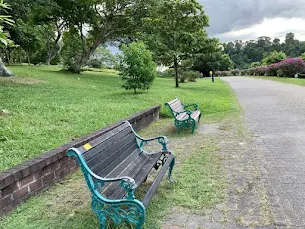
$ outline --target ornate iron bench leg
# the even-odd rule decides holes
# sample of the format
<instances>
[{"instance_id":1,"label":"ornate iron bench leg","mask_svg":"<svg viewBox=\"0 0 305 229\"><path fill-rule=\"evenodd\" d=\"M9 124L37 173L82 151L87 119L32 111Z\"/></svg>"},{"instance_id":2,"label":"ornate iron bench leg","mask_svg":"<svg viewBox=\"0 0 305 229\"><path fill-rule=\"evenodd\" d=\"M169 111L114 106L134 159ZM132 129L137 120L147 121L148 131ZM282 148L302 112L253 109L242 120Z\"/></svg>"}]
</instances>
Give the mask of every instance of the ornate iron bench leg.
<instances>
[{"instance_id":1,"label":"ornate iron bench leg","mask_svg":"<svg viewBox=\"0 0 305 229\"><path fill-rule=\"evenodd\" d=\"M175 163L175 159L176 161L175 157L174 157L169 166L168 177L169 181L173 183L176 182L171 178L172 174L172 171L174 167Z\"/></svg>"}]
</instances>

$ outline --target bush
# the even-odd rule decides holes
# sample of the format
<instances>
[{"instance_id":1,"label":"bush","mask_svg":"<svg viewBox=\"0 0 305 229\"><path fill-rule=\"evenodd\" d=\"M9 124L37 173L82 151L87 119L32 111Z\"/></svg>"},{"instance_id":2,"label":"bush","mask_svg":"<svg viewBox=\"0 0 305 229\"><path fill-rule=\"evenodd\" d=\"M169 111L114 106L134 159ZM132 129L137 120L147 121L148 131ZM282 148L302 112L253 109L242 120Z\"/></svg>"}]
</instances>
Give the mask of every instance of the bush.
<instances>
[{"instance_id":1,"label":"bush","mask_svg":"<svg viewBox=\"0 0 305 229\"><path fill-rule=\"evenodd\" d=\"M214 75L217 76L215 77L221 76L221 71L215 71Z\"/></svg>"},{"instance_id":2,"label":"bush","mask_svg":"<svg viewBox=\"0 0 305 229\"><path fill-rule=\"evenodd\" d=\"M278 69L281 71L278 71L279 75L279 76L284 77L295 77L293 76L297 73L305 73L305 62L300 58L287 58L286 60L279 63L278 64Z\"/></svg>"},{"instance_id":3,"label":"bush","mask_svg":"<svg viewBox=\"0 0 305 229\"><path fill-rule=\"evenodd\" d=\"M157 74L156 65L153 61L151 52L145 48L144 42L133 42L127 46L123 44L122 49L123 55L120 56L120 63L119 68L121 72L120 74L124 82L125 83L121 86L127 90L134 90L135 94L137 89L148 90L152 84L154 79Z\"/></svg>"},{"instance_id":4,"label":"bush","mask_svg":"<svg viewBox=\"0 0 305 229\"><path fill-rule=\"evenodd\" d=\"M287 58L285 53L284 52L280 52L275 51L271 52L267 57L265 57L262 61L264 65L268 65L280 62L286 59Z\"/></svg>"},{"instance_id":5,"label":"bush","mask_svg":"<svg viewBox=\"0 0 305 229\"><path fill-rule=\"evenodd\" d=\"M63 36L63 40L64 44L63 47L61 51L61 55L63 60L64 67L71 72L80 73L79 63L81 58L82 52L82 44L80 36L75 28L70 28L69 31L65 32Z\"/></svg>"},{"instance_id":6,"label":"bush","mask_svg":"<svg viewBox=\"0 0 305 229\"><path fill-rule=\"evenodd\" d=\"M254 68L259 67L262 65L260 62L252 62L250 68Z\"/></svg>"},{"instance_id":7,"label":"bush","mask_svg":"<svg viewBox=\"0 0 305 229\"><path fill-rule=\"evenodd\" d=\"M100 69L102 67L102 63L101 60L97 59L90 59L87 63L88 66L92 68L96 68Z\"/></svg>"},{"instance_id":8,"label":"bush","mask_svg":"<svg viewBox=\"0 0 305 229\"><path fill-rule=\"evenodd\" d=\"M301 57L304 62L305 60L305 53L301 54Z\"/></svg>"},{"instance_id":9,"label":"bush","mask_svg":"<svg viewBox=\"0 0 305 229\"><path fill-rule=\"evenodd\" d=\"M236 76L240 75L240 71L237 69L231 71L231 75Z\"/></svg>"},{"instance_id":10,"label":"bush","mask_svg":"<svg viewBox=\"0 0 305 229\"><path fill-rule=\"evenodd\" d=\"M279 69L279 64L274 64L267 66L266 73L267 76L277 76L277 72Z\"/></svg>"},{"instance_id":11,"label":"bush","mask_svg":"<svg viewBox=\"0 0 305 229\"><path fill-rule=\"evenodd\" d=\"M159 77L166 78L171 78L175 77L174 70L173 68L170 68L168 69L163 72L158 72Z\"/></svg>"},{"instance_id":12,"label":"bush","mask_svg":"<svg viewBox=\"0 0 305 229\"><path fill-rule=\"evenodd\" d=\"M196 79L199 78L200 78L200 72L189 70L190 71L186 71L185 73L189 82L196 82Z\"/></svg>"}]
</instances>

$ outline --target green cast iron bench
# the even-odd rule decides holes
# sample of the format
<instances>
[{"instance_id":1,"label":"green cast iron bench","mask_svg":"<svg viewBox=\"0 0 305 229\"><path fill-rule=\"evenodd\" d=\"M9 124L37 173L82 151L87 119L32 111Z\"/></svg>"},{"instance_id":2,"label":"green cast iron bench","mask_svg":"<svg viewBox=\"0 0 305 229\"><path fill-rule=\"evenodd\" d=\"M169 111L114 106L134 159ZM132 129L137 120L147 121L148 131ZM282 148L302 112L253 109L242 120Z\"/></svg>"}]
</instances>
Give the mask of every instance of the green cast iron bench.
<instances>
[{"instance_id":1,"label":"green cast iron bench","mask_svg":"<svg viewBox=\"0 0 305 229\"><path fill-rule=\"evenodd\" d=\"M198 105L196 104L185 105L177 98L165 104L167 106L168 106L174 118L174 122L177 129L178 129L178 133L180 133L180 129L184 128L188 128L192 127L192 132L193 134L196 127L196 123L198 122L199 124L201 116L201 112L198 109ZM190 107L193 107L194 111L189 110Z\"/></svg>"},{"instance_id":2,"label":"green cast iron bench","mask_svg":"<svg viewBox=\"0 0 305 229\"><path fill-rule=\"evenodd\" d=\"M175 162L175 158L172 152L168 150L167 146L168 140L163 136L147 139L142 138L136 134L129 122L125 121L119 125L109 129L100 136L92 140L86 144L77 148L72 148L67 151L68 156L74 156L79 163L92 197L91 205L93 212L97 215L100 224L100 228L104 229L107 225L107 216L117 225L125 221L135 224L137 229L142 228L145 218L146 208L168 168L168 177L171 181L171 175ZM145 182L149 174L153 168L159 171L142 201L135 198L135 192L141 183ZM152 141L157 141L162 147L161 151L156 153L150 153L145 151L143 146Z\"/></svg>"}]
</instances>

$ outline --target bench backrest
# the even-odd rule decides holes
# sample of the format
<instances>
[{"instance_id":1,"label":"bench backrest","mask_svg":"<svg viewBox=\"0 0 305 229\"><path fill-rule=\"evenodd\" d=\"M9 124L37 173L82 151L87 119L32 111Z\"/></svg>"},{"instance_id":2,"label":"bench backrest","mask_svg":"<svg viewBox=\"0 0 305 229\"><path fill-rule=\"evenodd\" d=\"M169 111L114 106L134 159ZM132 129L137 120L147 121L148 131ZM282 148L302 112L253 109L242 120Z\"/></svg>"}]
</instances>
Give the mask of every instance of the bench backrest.
<instances>
[{"instance_id":1,"label":"bench backrest","mask_svg":"<svg viewBox=\"0 0 305 229\"><path fill-rule=\"evenodd\" d=\"M166 105L169 107L173 115L176 116L177 114L185 111L184 107L180 100L176 98L176 99L173 100L165 104Z\"/></svg>"},{"instance_id":2,"label":"bench backrest","mask_svg":"<svg viewBox=\"0 0 305 229\"><path fill-rule=\"evenodd\" d=\"M124 160L128 156L136 151L140 153L140 150L137 143L136 137L129 123L125 122L120 125L104 133L99 137L82 146L77 149L82 155L89 168L93 172L97 175L101 177L105 177Z\"/></svg>"}]
</instances>

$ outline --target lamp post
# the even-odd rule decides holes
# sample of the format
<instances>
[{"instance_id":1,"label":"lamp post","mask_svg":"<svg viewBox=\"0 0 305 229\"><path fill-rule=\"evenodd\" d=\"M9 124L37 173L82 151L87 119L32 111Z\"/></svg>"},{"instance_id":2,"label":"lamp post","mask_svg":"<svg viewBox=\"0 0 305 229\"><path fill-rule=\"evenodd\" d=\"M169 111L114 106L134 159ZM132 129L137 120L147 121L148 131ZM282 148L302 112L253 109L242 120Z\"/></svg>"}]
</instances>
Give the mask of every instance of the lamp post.
<instances>
[{"instance_id":1,"label":"lamp post","mask_svg":"<svg viewBox=\"0 0 305 229\"><path fill-rule=\"evenodd\" d=\"M212 79L213 84L214 82L214 76L213 71L210 71L210 75Z\"/></svg>"}]
</instances>

